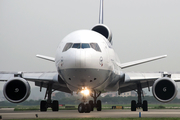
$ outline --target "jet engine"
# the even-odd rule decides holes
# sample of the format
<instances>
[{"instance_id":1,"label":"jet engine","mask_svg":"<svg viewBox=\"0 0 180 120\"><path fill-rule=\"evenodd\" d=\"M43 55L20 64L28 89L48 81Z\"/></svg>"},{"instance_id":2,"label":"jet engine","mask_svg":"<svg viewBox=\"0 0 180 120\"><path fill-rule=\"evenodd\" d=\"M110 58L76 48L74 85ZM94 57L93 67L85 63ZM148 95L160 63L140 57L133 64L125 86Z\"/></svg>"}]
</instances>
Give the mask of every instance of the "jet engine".
<instances>
[{"instance_id":1,"label":"jet engine","mask_svg":"<svg viewBox=\"0 0 180 120\"><path fill-rule=\"evenodd\" d=\"M163 102L165 103L170 101L174 99L176 97L177 93L177 85L175 81L167 77L162 77L164 78L160 78L155 81L152 87L152 91L154 96L158 101Z\"/></svg>"},{"instance_id":2,"label":"jet engine","mask_svg":"<svg viewBox=\"0 0 180 120\"><path fill-rule=\"evenodd\" d=\"M95 25L92 29L94 31L99 33L109 40L110 43L112 43L112 33L108 27L106 25L102 24L97 24L99 25Z\"/></svg>"},{"instance_id":3,"label":"jet engine","mask_svg":"<svg viewBox=\"0 0 180 120\"><path fill-rule=\"evenodd\" d=\"M22 102L28 98L30 94L30 86L28 82L24 79L19 77L15 77L11 79L6 82L3 89L3 93L6 99L11 102L14 103L18 103Z\"/></svg>"}]
</instances>

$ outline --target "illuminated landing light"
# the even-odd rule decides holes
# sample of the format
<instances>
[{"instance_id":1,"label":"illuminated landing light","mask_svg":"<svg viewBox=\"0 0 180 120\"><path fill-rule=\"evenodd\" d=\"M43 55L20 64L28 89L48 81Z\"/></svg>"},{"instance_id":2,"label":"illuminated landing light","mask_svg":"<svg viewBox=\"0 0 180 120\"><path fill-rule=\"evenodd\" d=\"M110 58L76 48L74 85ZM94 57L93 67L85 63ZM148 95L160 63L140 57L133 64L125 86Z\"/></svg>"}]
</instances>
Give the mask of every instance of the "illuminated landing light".
<instances>
[{"instance_id":1,"label":"illuminated landing light","mask_svg":"<svg viewBox=\"0 0 180 120\"><path fill-rule=\"evenodd\" d=\"M83 86L82 89L81 93L87 96L87 94L88 96L90 92L89 91L86 86L85 89Z\"/></svg>"}]
</instances>

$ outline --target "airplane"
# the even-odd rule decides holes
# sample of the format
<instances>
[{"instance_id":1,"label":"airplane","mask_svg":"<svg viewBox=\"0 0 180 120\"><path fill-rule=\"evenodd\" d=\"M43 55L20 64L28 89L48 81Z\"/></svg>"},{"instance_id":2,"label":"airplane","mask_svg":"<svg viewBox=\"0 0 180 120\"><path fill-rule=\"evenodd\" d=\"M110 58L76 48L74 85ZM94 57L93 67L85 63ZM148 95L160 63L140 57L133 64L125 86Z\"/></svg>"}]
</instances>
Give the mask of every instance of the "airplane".
<instances>
[{"instance_id":1,"label":"airplane","mask_svg":"<svg viewBox=\"0 0 180 120\"><path fill-rule=\"evenodd\" d=\"M83 94L82 101L78 106L78 113L90 113L95 107L98 111L102 111L102 107L101 100L97 100L101 93L112 91L117 91L119 95L122 93L129 91L136 90L138 97L138 101L132 100L131 103L131 111L136 111L136 108L141 108L145 111L148 111L148 103L146 100L142 101L142 97L143 93L142 89L147 87L148 88L152 87L152 92L154 97L159 101L164 103L168 102L172 100L176 97L177 93L177 86L176 82L180 82L180 74L175 73L161 72L153 73L123 72L122 69L149 62L164 58L168 55L163 55L135 61L124 63L120 63L119 59L117 55L114 51L112 47L112 33L110 29L103 23L104 19L103 18L103 9L104 1L100 0L99 23L95 25L92 29L88 30L78 30L71 33L66 36L60 43L57 49L55 58L47 56L41 55L35 55L39 58L54 62L57 69L57 71L49 72L8 72L0 71L0 81L4 81L6 82L3 88L3 94L7 100L13 103L19 103L25 101L29 97L31 89L28 81L34 82L36 86L40 87L40 92L44 88L46 88L45 99L41 101L40 106L40 111L45 112L49 107L52 108L52 111L59 111L59 104L57 100L52 100L51 97L52 92L56 91L60 91L72 94L74 92ZM93 100L88 101L86 96L91 96Z\"/></svg>"}]
</instances>

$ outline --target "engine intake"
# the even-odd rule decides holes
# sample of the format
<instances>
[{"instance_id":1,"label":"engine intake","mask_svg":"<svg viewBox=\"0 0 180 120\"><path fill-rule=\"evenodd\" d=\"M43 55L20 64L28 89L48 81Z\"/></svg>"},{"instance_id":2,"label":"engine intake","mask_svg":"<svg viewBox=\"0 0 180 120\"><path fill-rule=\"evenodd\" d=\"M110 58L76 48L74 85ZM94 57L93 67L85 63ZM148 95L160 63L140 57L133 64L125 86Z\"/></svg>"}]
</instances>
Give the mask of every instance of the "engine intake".
<instances>
[{"instance_id":1,"label":"engine intake","mask_svg":"<svg viewBox=\"0 0 180 120\"><path fill-rule=\"evenodd\" d=\"M25 79L17 77L15 77L11 79L6 82L3 89L3 93L6 99L11 102L14 103L18 103L22 102L28 98L30 94L30 86L29 84Z\"/></svg>"},{"instance_id":2,"label":"engine intake","mask_svg":"<svg viewBox=\"0 0 180 120\"><path fill-rule=\"evenodd\" d=\"M94 31L99 33L109 40L110 43L112 43L112 33L108 27L106 25L102 24L97 24L99 25L95 25L92 29Z\"/></svg>"},{"instance_id":3,"label":"engine intake","mask_svg":"<svg viewBox=\"0 0 180 120\"><path fill-rule=\"evenodd\" d=\"M167 77L162 77L164 78L160 78L154 82L152 89L153 94L156 99L161 102L165 102L164 103L168 102L172 100L176 97L177 93L177 85L174 80L171 79Z\"/></svg>"}]
</instances>

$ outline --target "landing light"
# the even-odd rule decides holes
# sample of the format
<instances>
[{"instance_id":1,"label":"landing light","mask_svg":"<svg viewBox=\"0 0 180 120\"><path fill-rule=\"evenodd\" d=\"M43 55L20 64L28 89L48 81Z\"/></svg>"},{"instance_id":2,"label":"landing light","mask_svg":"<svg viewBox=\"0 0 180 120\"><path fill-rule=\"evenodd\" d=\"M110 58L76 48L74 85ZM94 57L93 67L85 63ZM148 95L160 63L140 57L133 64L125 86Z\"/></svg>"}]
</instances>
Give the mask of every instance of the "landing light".
<instances>
[{"instance_id":1,"label":"landing light","mask_svg":"<svg viewBox=\"0 0 180 120\"><path fill-rule=\"evenodd\" d=\"M86 86L85 89L83 86L81 93L85 95L89 95L89 91Z\"/></svg>"}]
</instances>

